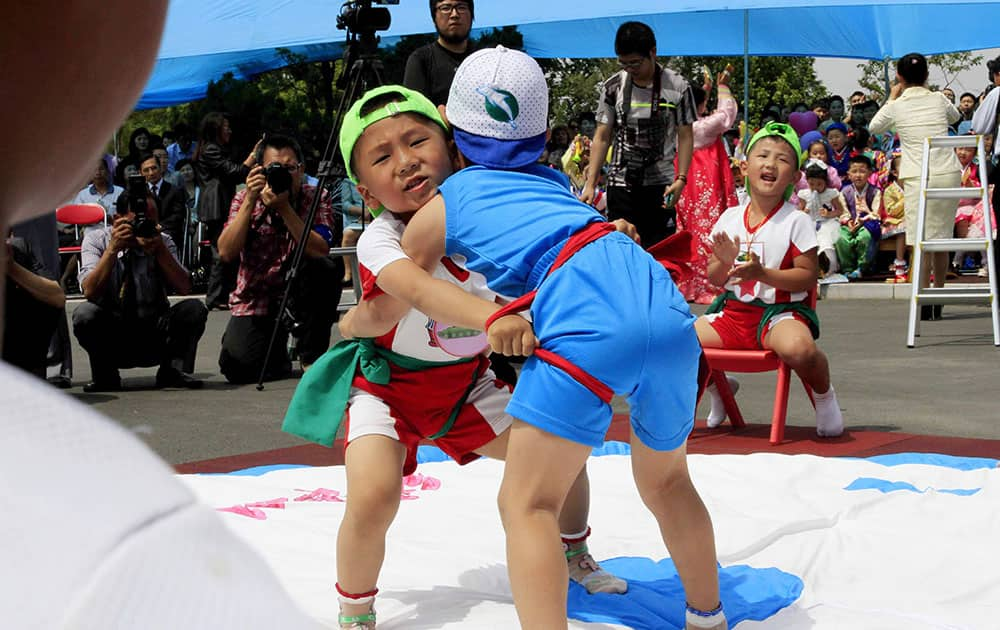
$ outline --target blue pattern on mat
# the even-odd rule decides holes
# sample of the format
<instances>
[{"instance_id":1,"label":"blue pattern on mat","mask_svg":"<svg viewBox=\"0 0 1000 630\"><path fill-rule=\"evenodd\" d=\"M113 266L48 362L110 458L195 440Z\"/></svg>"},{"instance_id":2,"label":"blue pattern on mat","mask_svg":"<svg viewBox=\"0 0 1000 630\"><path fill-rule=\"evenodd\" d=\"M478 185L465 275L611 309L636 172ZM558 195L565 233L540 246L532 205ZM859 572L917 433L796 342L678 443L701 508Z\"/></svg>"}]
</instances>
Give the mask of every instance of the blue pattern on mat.
<instances>
[{"instance_id":1,"label":"blue pattern on mat","mask_svg":"<svg viewBox=\"0 0 1000 630\"><path fill-rule=\"evenodd\" d=\"M605 594L588 594L582 586L571 582L568 597L569 617L582 621L619 624L638 630L682 630L685 626L685 600L683 588L672 560L666 559L656 562L648 558L622 557L601 561L603 568L629 582L629 590L625 595ZM803 583L800 578L775 568L758 569L743 565L724 567L719 570L721 597L730 627L744 620L764 620L796 601L802 592Z\"/></svg>"},{"instance_id":2,"label":"blue pattern on mat","mask_svg":"<svg viewBox=\"0 0 1000 630\"><path fill-rule=\"evenodd\" d=\"M962 496L970 496L979 492L982 488L960 489L939 489L930 487L925 489L920 489L910 483L865 477L857 479L843 489L848 491L877 490L883 493L888 493L898 491L908 491L920 494L930 492L947 493Z\"/></svg>"}]
</instances>

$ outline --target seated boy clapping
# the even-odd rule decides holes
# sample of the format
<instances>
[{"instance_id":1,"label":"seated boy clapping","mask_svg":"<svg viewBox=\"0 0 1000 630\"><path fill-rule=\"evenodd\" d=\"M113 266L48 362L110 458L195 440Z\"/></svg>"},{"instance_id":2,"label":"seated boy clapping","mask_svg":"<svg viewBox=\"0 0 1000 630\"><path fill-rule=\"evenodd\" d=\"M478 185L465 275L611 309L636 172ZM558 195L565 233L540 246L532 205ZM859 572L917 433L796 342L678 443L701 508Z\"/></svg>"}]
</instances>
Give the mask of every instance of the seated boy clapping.
<instances>
[{"instance_id":1,"label":"seated boy clapping","mask_svg":"<svg viewBox=\"0 0 1000 630\"><path fill-rule=\"evenodd\" d=\"M824 437L839 436L843 430L843 420L830 379L828 359L813 341L819 334L817 314L804 302L817 281L817 243L815 227L809 217L787 201L799 173L798 137L789 125L771 122L755 134L749 143L747 157L741 166L750 194L750 203L727 209L713 228L714 250L709 262L708 271L710 281L726 290L697 322L698 337L703 346L738 349L772 349L815 391L817 433ZM717 427L725 417L721 398L713 386L709 386L713 401L708 425Z\"/></svg>"}]
</instances>

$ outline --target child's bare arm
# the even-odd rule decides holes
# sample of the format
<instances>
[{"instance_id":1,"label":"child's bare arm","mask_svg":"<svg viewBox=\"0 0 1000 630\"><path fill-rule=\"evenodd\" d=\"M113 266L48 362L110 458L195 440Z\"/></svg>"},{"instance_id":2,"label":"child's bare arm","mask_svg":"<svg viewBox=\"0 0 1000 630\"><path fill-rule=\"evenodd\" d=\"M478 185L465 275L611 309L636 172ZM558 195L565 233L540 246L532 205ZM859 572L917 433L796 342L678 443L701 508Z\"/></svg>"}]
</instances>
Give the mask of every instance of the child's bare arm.
<instances>
[{"instance_id":1,"label":"child's bare arm","mask_svg":"<svg viewBox=\"0 0 1000 630\"><path fill-rule=\"evenodd\" d=\"M384 294L371 299L365 300L349 310L340 320L338 326L341 336L346 339L368 337L378 337L389 332L411 308L408 304L390 295Z\"/></svg>"},{"instance_id":2,"label":"child's bare arm","mask_svg":"<svg viewBox=\"0 0 1000 630\"><path fill-rule=\"evenodd\" d=\"M713 236L713 249L709 260L707 272L708 279L713 285L721 287L725 285L739 251L739 236L734 241L725 233L719 233Z\"/></svg>"},{"instance_id":3,"label":"child's bare arm","mask_svg":"<svg viewBox=\"0 0 1000 630\"><path fill-rule=\"evenodd\" d=\"M736 266L729 274L729 280L738 283L748 280L756 280L782 291L795 292L807 291L814 287L818 276L817 248L815 247L793 258L793 268L780 270L762 266L756 254L751 253L751 261Z\"/></svg>"},{"instance_id":4,"label":"child's bare arm","mask_svg":"<svg viewBox=\"0 0 1000 630\"><path fill-rule=\"evenodd\" d=\"M445 256L446 217L443 197L439 193L421 208L413 214L404 232L401 242L404 252L418 265L429 272L433 271L440 259Z\"/></svg>"}]
</instances>

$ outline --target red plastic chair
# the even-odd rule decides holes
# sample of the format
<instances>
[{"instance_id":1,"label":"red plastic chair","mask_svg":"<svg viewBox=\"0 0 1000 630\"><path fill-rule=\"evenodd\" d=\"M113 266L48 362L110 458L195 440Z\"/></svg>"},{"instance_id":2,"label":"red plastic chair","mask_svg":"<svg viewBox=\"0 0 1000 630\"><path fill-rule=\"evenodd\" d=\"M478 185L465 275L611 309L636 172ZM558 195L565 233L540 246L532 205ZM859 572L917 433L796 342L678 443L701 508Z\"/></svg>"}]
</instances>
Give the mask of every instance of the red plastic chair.
<instances>
[{"instance_id":1,"label":"red plastic chair","mask_svg":"<svg viewBox=\"0 0 1000 630\"><path fill-rule=\"evenodd\" d=\"M61 223L74 226L75 240L75 245L57 248L59 255L79 255L81 251L82 236L81 227L99 224L107 225L107 218L105 210L101 205L94 203L86 203L84 204L70 204L59 207L56 211L56 220ZM79 270L80 263L78 258L77 265Z\"/></svg>"},{"instance_id":2,"label":"red plastic chair","mask_svg":"<svg viewBox=\"0 0 1000 630\"><path fill-rule=\"evenodd\" d=\"M745 426L744 419L726 378L726 372L755 373L774 371L778 372L771 423L770 444L777 445L783 441L787 412L787 407L792 369L771 350L736 350L716 348L704 348L705 355L711 369L710 382L714 382L723 402L727 417L734 428L741 428ZM811 307L815 309L817 298L815 288L808 293L807 301ZM801 382L814 408L815 402L811 387L803 381Z\"/></svg>"}]
</instances>

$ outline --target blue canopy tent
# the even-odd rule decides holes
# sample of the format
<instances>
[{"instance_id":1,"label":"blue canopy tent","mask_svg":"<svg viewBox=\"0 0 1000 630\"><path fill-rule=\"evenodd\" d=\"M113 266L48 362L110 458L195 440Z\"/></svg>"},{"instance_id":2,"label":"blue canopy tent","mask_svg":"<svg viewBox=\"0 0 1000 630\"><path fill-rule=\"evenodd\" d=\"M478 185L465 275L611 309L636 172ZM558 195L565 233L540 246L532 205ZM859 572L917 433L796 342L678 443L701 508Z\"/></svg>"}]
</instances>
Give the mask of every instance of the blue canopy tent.
<instances>
[{"instance_id":1,"label":"blue canopy tent","mask_svg":"<svg viewBox=\"0 0 1000 630\"><path fill-rule=\"evenodd\" d=\"M658 36L659 55L827 56L885 60L915 51L930 54L1000 46L1000 2L977 0L789 0L563 0L483 0L476 7L476 32L517 23L527 52L537 57L612 57L615 30L625 20L636 19L650 24ZM172 0L156 67L136 109L160 107L202 98L208 83L229 71L242 78L283 66L287 62L275 49L286 48L312 61L340 56L346 34L335 27L341 4L327 0ZM404 0L390 8L393 27L382 35L383 45L393 45L401 37L433 30L426 0Z\"/></svg>"}]
</instances>

